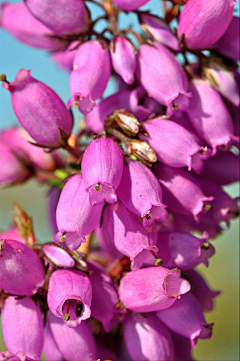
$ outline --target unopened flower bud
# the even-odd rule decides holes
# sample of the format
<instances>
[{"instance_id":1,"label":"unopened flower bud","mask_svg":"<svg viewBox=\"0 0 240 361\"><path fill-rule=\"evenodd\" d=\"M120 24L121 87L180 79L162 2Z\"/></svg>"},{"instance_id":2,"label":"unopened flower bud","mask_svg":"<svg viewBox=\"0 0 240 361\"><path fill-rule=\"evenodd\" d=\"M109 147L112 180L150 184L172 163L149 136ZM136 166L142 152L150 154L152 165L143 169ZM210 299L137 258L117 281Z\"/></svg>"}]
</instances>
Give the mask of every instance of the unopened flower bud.
<instances>
[{"instance_id":1,"label":"unopened flower bud","mask_svg":"<svg viewBox=\"0 0 240 361\"><path fill-rule=\"evenodd\" d=\"M45 280L45 274L44 269L42 263L40 259L34 251L26 246L24 244L14 240L0 240L0 286L3 290L12 294L17 295L30 296L36 293L38 287L42 286Z\"/></svg>"},{"instance_id":2,"label":"unopened flower bud","mask_svg":"<svg viewBox=\"0 0 240 361\"><path fill-rule=\"evenodd\" d=\"M120 111L115 111L112 116L116 121L117 123L125 133L131 136L135 136L139 131L139 128L140 124L137 119L133 114L129 113L124 110L118 110Z\"/></svg>"},{"instance_id":3,"label":"unopened flower bud","mask_svg":"<svg viewBox=\"0 0 240 361\"><path fill-rule=\"evenodd\" d=\"M135 140L130 140L126 142L126 146L129 153L135 155L139 160L146 161L152 163L158 162L157 161L157 157L155 152L148 144L148 143L137 140L133 139Z\"/></svg>"}]
</instances>

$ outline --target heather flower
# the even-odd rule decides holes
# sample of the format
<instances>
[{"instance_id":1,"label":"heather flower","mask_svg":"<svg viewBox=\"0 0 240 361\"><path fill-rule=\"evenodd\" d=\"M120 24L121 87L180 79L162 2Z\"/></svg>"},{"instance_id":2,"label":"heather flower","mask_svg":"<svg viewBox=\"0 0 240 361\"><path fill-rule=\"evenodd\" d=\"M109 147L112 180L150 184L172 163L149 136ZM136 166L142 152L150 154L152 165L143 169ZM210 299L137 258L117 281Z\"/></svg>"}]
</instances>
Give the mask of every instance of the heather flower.
<instances>
[{"instance_id":1,"label":"heather flower","mask_svg":"<svg viewBox=\"0 0 240 361\"><path fill-rule=\"evenodd\" d=\"M206 281L197 271L193 270L188 270L184 272L184 275L191 285L191 292L196 299L197 299L201 306L204 311L212 311L214 307L214 298L218 296L221 292L219 291L215 291L211 289L210 288Z\"/></svg>"},{"instance_id":2,"label":"heather flower","mask_svg":"<svg viewBox=\"0 0 240 361\"><path fill-rule=\"evenodd\" d=\"M65 133L67 139L71 133L73 120L70 112L56 93L46 85L38 81L31 76L30 72L23 69L18 72L14 82L3 82L3 87L10 91L13 108L16 115L20 123L35 141L46 146L55 147L59 147L63 142L61 131Z\"/></svg>"},{"instance_id":3,"label":"heather flower","mask_svg":"<svg viewBox=\"0 0 240 361\"><path fill-rule=\"evenodd\" d=\"M105 332L109 332L112 328L114 322L114 316L117 312L116 307L115 307L118 301L118 294L112 279L104 270L101 266L91 260L88 264L88 269L90 272L89 278L91 282L93 296L92 294L91 313L91 317L92 317L102 322Z\"/></svg>"},{"instance_id":4,"label":"heather flower","mask_svg":"<svg viewBox=\"0 0 240 361\"><path fill-rule=\"evenodd\" d=\"M66 35L78 33L83 33L87 31L89 26L89 13L82 0L51 0L51 4L46 0L24 0L25 3L32 15L39 20L55 33L61 36Z\"/></svg>"},{"instance_id":5,"label":"heather flower","mask_svg":"<svg viewBox=\"0 0 240 361\"><path fill-rule=\"evenodd\" d=\"M73 41L68 47L67 49L58 51L53 53L51 56L51 59L54 60L61 69L67 71L67 72L71 72L73 69L73 64L74 58L77 52L76 46L80 45L80 43L75 41Z\"/></svg>"},{"instance_id":6,"label":"heather flower","mask_svg":"<svg viewBox=\"0 0 240 361\"><path fill-rule=\"evenodd\" d=\"M16 353L16 355L13 354L8 351L4 351L0 353L0 360L3 361L11 360L12 361L34 361L33 359L26 356L24 352L20 351Z\"/></svg>"},{"instance_id":7,"label":"heather flower","mask_svg":"<svg viewBox=\"0 0 240 361\"><path fill-rule=\"evenodd\" d=\"M53 314L49 313L47 321L53 337L59 350L62 355L63 359L67 361L78 361L82 360L87 361L93 361L97 359L95 341L91 330L86 320L79 325L74 328L67 327L64 322L60 318L56 318Z\"/></svg>"},{"instance_id":8,"label":"heather flower","mask_svg":"<svg viewBox=\"0 0 240 361\"><path fill-rule=\"evenodd\" d=\"M156 164L155 169L157 173L158 179L163 190L163 201L171 211L185 215L192 215L196 221L199 214L203 211L204 207L210 208L211 201L213 200L213 197L209 197L205 195L197 178L192 174L183 169L172 168L162 164Z\"/></svg>"},{"instance_id":9,"label":"heather flower","mask_svg":"<svg viewBox=\"0 0 240 361\"><path fill-rule=\"evenodd\" d=\"M172 52L159 43L155 42L153 46L146 44L142 45L139 49L137 59L137 65L136 74L139 81L150 96L161 104L167 106L167 114L171 115L175 109L184 110L188 108L189 97L192 95L187 92L188 88L188 81L187 76L182 66L178 62Z\"/></svg>"},{"instance_id":10,"label":"heather flower","mask_svg":"<svg viewBox=\"0 0 240 361\"><path fill-rule=\"evenodd\" d=\"M152 251L156 251L157 233L155 225L154 225L146 230L143 226L137 215L134 214L127 209L121 202L117 202L114 206L112 204L106 207L110 209L107 215L108 217L107 219L105 212L103 216L104 218L102 226L102 230L103 234L107 234L107 239L112 239L117 250L123 254L129 257L131 261L144 250Z\"/></svg>"},{"instance_id":11,"label":"heather flower","mask_svg":"<svg viewBox=\"0 0 240 361\"><path fill-rule=\"evenodd\" d=\"M212 329L213 323L209 324L205 320L202 309L196 298L190 292L187 294L182 296L180 300L167 309L163 310L157 312L157 317L169 328L174 332L180 334L180 335L190 339L192 347L195 347L197 342L198 338L206 339L211 337L212 333Z\"/></svg>"},{"instance_id":12,"label":"heather flower","mask_svg":"<svg viewBox=\"0 0 240 361\"><path fill-rule=\"evenodd\" d=\"M172 167L178 168L187 166L189 171L192 169L199 174L202 170L204 166L204 160L210 156L211 151L207 149L203 146L199 145L194 136L185 128L169 119L154 118L144 123L143 128L147 133L148 137L144 136L140 136L141 139L147 141L155 151L159 161Z\"/></svg>"},{"instance_id":13,"label":"heather flower","mask_svg":"<svg viewBox=\"0 0 240 361\"><path fill-rule=\"evenodd\" d=\"M158 253L158 257L163 260L163 266L169 268L179 267L182 271L184 270L191 269L197 266L198 264L203 263L208 267L208 258L212 256L215 252L214 248L211 244L206 241L206 238L198 238L188 233L180 232L163 232L159 233L157 246L159 250Z\"/></svg>"},{"instance_id":14,"label":"heather flower","mask_svg":"<svg viewBox=\"0 0 240 361\"><path fill-rule=\"evenodd\" d=\"M89 144L84 153L81 166L82 170L83 179L86 189L89 194L90 203L95 206L99 205L104 201L112 204L116 202L117 200L116 190L121 180L123 169L123 159L121 151L119 147L115 142L108 138L99 138L94 140Z\"/></svg>"},{"instance_id":15,"label":"heather flower","mask_svg":"<svg viewBox=\"0 0 240 361\"><path fill-rule=\"evenodd\" d=\"M118 5L121 9L128 11L131 11L136 10L140 7L147 3L150 0L135 0L133 3L132 0L114 0L113 2Z\"/></svg>"},{"instance_id":16,"label":"heather flower","mask_svg":"<svg viewBox=\"0 0 240 361\"><path fill-rule=\"evenodd\" d=\"M240 103L239 90L238 84L237 84L234 73L232 72L225 66L216 60L217 61L211 60L207 64L203 69L204 73L210 82L212 86L216 88L223 97L224 97L237 107L238 107Z\"/></svg>"},{"instance_id":17,"label":"heather flower","mask_svg":"<svg viewBox=\"0 0 240 361\"><path fill-rule=\"evenodd\" d=\"M53 240L59 242L65 242L66 246L72 250L78 249L82 242L85 242L85 237L95 229L100 219L103 205L92 206L89 201L89 196L81 174L76 174L69 179L63 189L60 196L56 211L56 220L59 231L54 235Z\"/></svg>"},{"instance_id":18,"label":"heather flower","mask_svg":"<svg viewBox=\"0 0 240 361\"><path fill-rule=\"evenodd\" d=\"M119 74L122 78L127 84L132 84L134 81L135 70L136 68L135 49L131 42L126 37L122 36L118 36L113 39L110 45L110 50L113 68L117 74Z\"/></svg>"},{"instance_id":19,"label":"heather flower","mask_svg":"<svg viewBox=\"0 0 240 361\"><path fill-rule=\"evenodd\" d=\"M239 140L239 138L233 135L233 123L230 114L219 93L205 81L200 79L192 80L189 88L192 93L192 97L190 101L188 112L189 117L198 134L212 147L212 155L216 154L218 147L221 146L225 149L230 147L233 142Z\"/></svg>"},{"instance_id":20,"label":"heather flower","mask_svg":"<svg viewBox=\"0 0 240 361\"><path fill-rule=\"evenodd\" d=\"M54 244L44 244L42 248L43 251L48 260L54 264L59 267L70 267L68 268L74 267L75 263L74 259L73 259L67 251L60 247Z\"/></svg>"},{"instance_id":21,"label":"heather flower","mask_svg":"<svg viewBox=\"0 0 240 361\"><path fill-rule=\"evenodd\" d=\"M139 14L139 18L141 25L142 30L148 34L152 39L172 49L172 50L179 51L180 49L178 42L179 44L179 42L177 38L173 33L167 24L163 19L145 12Z\"/></svg>"},{"instance_id":22,"label":"heather flower","mask_svg":"<svg viewBox=\"0 0 240 361\"><path fill-rule=\"evenodd\" d=\"M4 28L7 31L17 39L22 42L26 44L37 48L49 50L55 50L64 45L64 42L59 40L52 37L54 33L31 14L24 3L11 3L3 2L1 5L1 14L0 27Z\"/></svg>"},{"instance_id":23,"label":"heather flower","mask_svg":"<svg viewBox=\"0 0 240 361\"><path fill-rule=\"evenodd\" d=\"M87 275L80 271L74 270L63 269L53 272L49 280L49 286L47 300L49 308L54 315L63 319L65 323L68 327L75 327L85 320L90 317L91 313L92 289L91 283Z\"/></svg>"},{"instance_id":24,"label":"heather flower","mask_svg":"<svg viewBox=\"0 0 240 361\"><path fill-rule=\"evenodd\" d=\"M123 175L119 186L117 190L117 194L122 203L132 212L142 218L144 227L149 229L155 220L162 221L166 220L168 217L168 213L165 207L166 207L162 202L162 190L160 184L151 170L141 163L129 159L128 165L123 167Z\"/></svg>"},{"instance_id":25,"label":"heather flower","mask_svg":"<svg viewBox=\"0 0 240 361\"><path fill-rule=\"evenodd\" d=\"M173 332L171 332L171 334L174 346L174 360L177 361L186 361L186 360L190 361L194 361L191 354L192 349L190 340L187 338L181 336Z\"/></svg>"},{"instance_id":26,"label":"heather flower","mask_svg":"<svg viewBox=\"0 0 240 361\"><path fill-rule=\"evenodd\" d=\"M72 96L68 102L68 105L78 109L85 114L92 110L95 105L95 100L101 97L107 85L111 73L110 56L107 47L99 41L95 40L91 40L83 44L77 49L73 62L73 70L70 76L70 88Z\"/></svg>"},{"instance_id":27,"label":"heather flower","mask_svg":"<svg viewBox=\"0 0 240 361\"><path fill-rule=\"evenodd\" d=\"M24 244L26 244L26 239L21 236L18 231L18 229L14 224L9 227L9 228L4 231L0 231L0 239L12 239L20 242Z\"/></svg>"},{"instance_id":28,"label":"heather flower","mask_svg":"<svg viewBox=\"0 0 240 361\"><path fill-rule=\"evenodd\" d=\"M31 170L28 166L28 164L20 157L19 157L15 154L14 153L9 146L5 145L1 140L0 143L0 161L1 165L0 184L0 188L14 184L21 183L23 182L31 176Z\"/></svg>"},{"instance_id":29,"label":"heather flower","mask_svg":"<svg viewBox=\"0 0 240 361\"><path fill-rule=\"evenodd\" d=\"M226 185L235 182L239 181L239 156L236 155L229 151L227 152L219 152L212 157L205 161L203 171L200 176L202 180L203 179L214 183L220 185Z\"/></svg>"},{"instance_id":30,"label":"heather flower","mask_svg":"<svg viewBox=\"0 0 240 361\"><path fill-rule=\"evenodd\" d=\"M180 270L176 269L170 270L164 267L151 267L147 268L144 268L129 272L122 279L119 288L119 296L125 307L134 312L151 312L171 308L175 302L178 303L180 296L186 293L190 290L190 285L188 281L182 278Z\"/></svg>"},{"instance_id":31,"label":"heather flower","mask_svg":"<svg viewBox=\"0 0 240 361\"><path fill-rule=\"evenodd\" d=\"M21 351L34 360L40 360L40 356L42 351L44 335L43 322L41 314L40 306L34 302L32 298L28 297L17 299L13 297L8 297L5 302L4 306L1 311L2 330L3 332L4 341L9 351L15 354L19 351Z\"/></svg>"},{"instance_id":32,"label":"heather flower","mask_svg":"<svg viewBox=\"0 0 240 361\"><path fill-rule=\"evenodd\" d=\"M233 12L235 0L230 0L224 1L220 0L206 1L200 2L197 0L188 0L181 13L180 12L179 24L177 32L179 38L182 39L185 46L190 49L205 49L214 45L225 33L233 17Z\"/></svg>"},{"instance_id":33,"label":"heather flower","mask_svg":"<svg viewBox=\"0 0 240 361\"><path fill-rule=\"evenodd\" d=\"M144 316L140 314L133 313L126 321L124 325L124 337L127 348L132 360L141 361L161 360L165 361L169 361L173 360L174 349L171 334L168 328L157 318L155 314L149 313Z\"/></svg>"},{"instance_id":34,"label":"heather flower","mask_svg":"<svg viewBox=\"0 0 240 361\"><path fill-rule=\"evenodd\" d=\"M46 360L57 361L63 361L63 358L61 353L58 347L50 329L49 322L47 322L45 329L44 340L43 353L44 357ZM48 315L48 319L49 321L49 317Z\"/></svg>"},{"instance_id":35,"label":"heather flower","mask_svg":"<svg viewBox=\"0 0 240 361\"><path fill-rule=\"evenodd\" d=\"M22 243L14 240L8 240L0 240L0 287L5 291L10 293L14 295L31 296L37 292L38 287L42 286L45 280L45 274L43 265L40 259L34 251L26 246Z\"/></svg>"},{"instance_id":36,"label":"heather flower","mask_svg":"<svg viewBox=\"0 0 240 361\"><path fill-rule=\"evenodd\" d=\"M239 17L233 17L226 31L220 39L215 45L216 50L221 54L235 61L239 61L239 23L240 25Z\"/></svg>"}]
</instances>

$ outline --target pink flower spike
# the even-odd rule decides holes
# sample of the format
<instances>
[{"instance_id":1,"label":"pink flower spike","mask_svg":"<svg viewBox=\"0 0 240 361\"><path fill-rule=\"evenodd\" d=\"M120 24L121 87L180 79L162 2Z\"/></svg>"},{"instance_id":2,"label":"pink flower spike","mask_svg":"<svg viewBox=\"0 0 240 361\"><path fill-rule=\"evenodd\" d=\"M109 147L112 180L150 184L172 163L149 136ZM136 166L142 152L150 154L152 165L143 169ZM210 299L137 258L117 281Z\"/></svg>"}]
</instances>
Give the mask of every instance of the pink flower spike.
<instances>
[{"instance_id":1,"label":"pink flower spike","mask_svg":"<svg viewBox=\"0 0 240 361\"><path fill-rule=\"evenodd\" d=\"M49 286L47 300L48 305L52 313L57 317L62 318L67 326L73 328L80 324L82 320L85 320L89 318L91 314L92 289L91 283L87 275L77 270L62 269L54 272L52 274L49 281Z\"/></svg>"},{"instance_id":2,"label":"pink flower spike","mask_svg":"<svg viewBox=\"0 0 240 361\"><path fill-rule=\"evenodd\" d=\"M194 296L190 292L187 294L182 296L181 299L169 308L168 309L157 312L157 317L169 328L173 331L181 335L190 339L192 347L195 348L198 338L206 339L211 337L212 333L212 329L213 323L210 324L206 322L200 305Z\"/></svg>"},{"instance_id":3,"label":"pink flower spike","mask_svg":"<svg viewBox=\"0 0 240 361\"><path fill-rule=\"evenodd\" d=\"M168 308L179 301L177 298L185 293L189 292L190 288L189 282L182 278L180 270L176 269L170 270L163 267L150 267L148 268L144 268L129 272L122 278L119 289L119 296L125 307L134 312L152 312Z\"/></svg>"},{"instance_id":4,"label":"pink flower spike","mask_svg":"<svg viewBox=\"0 0 240 361\"><path fill-rule=\"evenodd\" d=\"M121 180L123 168L123 159L121 151L117 144L109 138L99 138L92 141L85 150L82 160L82 173L87 192L88 192L91 205L96 206L105 201L112 204L116 202L117 200L116 190Z\"/></svg>"}]
</instances>

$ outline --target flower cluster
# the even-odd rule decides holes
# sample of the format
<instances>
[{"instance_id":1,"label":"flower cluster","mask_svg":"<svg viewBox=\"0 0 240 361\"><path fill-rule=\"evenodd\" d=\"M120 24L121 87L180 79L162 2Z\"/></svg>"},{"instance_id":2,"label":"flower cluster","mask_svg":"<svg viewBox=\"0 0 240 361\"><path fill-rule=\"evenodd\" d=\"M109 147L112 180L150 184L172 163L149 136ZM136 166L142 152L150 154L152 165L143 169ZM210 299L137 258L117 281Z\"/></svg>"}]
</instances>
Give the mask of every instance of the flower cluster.
<instances>
[{"instance_id":1,"label":"flower cluster","mask_svg":"<svg viewBox=\"0 0 240 361\"><path fill-rule=\"evenodd\" d=\"M199 339L211 338L213 323L206 323L204 312L213 310L213 299L220 293L210 289L205 280L194 268L202 262L206 267L215 251L210 239L218 236L239 213L237 199L232 199L222 187L239 180L238 150L239 134L239 75L236 71L239 20L233 13L235 0L172 0L165 4L165 18L138 9L149 0L89 0L100 7L103 14L94 20L86 0L26 0L16 4L2 3L0 26L26 44L52 52L52 58L66 70L70 71L70 97L66 106L55 91L32 76L30 70L21 69L12 82L2 73L3 88L9 91L14 112L23 129L15 127L4 130L0 135L1 188L26 182L30 177L49 186L49 220L54 234L51 242L41 243L36 240L31 219L19 205L15 205L13 226L0 233L0 300L3 335L8 351L0 352L0 360L39 360L43 351L46 360L88 361L101 360L146 360L181 361L192 360L191 351ZM119 29L119 13L135 12L143 30L141 34L130 28ZM70 107L77 109L86 116L76 133L72 133L73 117ZM118 88L115 94L102 98L110 77L117 79ZM96 24L105 19L105 29L99 33ZM174 21L178 30L172 30Z\"/></svg>"}]
</instances>

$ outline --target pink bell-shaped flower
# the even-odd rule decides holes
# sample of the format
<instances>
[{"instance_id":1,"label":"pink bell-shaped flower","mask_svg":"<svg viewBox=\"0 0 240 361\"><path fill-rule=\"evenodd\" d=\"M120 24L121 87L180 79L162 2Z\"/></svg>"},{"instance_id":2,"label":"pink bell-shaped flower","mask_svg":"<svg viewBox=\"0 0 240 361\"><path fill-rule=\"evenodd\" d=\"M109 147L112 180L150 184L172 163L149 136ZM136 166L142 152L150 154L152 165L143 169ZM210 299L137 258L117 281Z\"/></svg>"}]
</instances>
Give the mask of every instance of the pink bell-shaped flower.
<instances>
[{"instance_id":1,"label":"pink bell-shaped flower","mask_svg":"<svg viewBox=\"0 0 240 361\"><path fill-rule=\"evenodd\" d=\"M112 204L116 202L117 200L116 190L121 180L123 169L123 159L121 151L118 145L110 139L105 137L96 139L91 142L86 149L83 156L81 165L83 178L89 197L91 205L97 206L98 205L105 201Z\"/></svg>"},{"instance_id":2,"label":"pink bell-shaped flower","mask_svg":"<svg viewBox=\"0 0 240 361\"><path fill-rule=\"evenodd\" d=\"M167 114L172 115L175 109L184 110L188 108L189 98L191 94L187 92L188 88L188 81L187 76L182 66L178 62L172 52L159 43L155 42L153 46L146 44L142 45L139 49L137 59L137 65L136 74L139 81L150 96L161 104L167 106Z\"/></svg>"},{"instance_id":3,"label":"pink bell-shaped flower","mask_svg":"<svg viewBox=\"0 0 240 361\"><path fill-rule=\"evenodd\" d=\"M64 44L64 40L60 40L53 37L54 33L42 23L38 20L30 13L28 9L24 3L13 3L3 2L1 5L1 13L0 26L7 31L13 36L20 41L26 44L37 48L49 50L56 50Z\"/></svg>"},{"instance_id":4,"label":"pink bell-shaped flower","mask_svg":"<svg viewBox=\"0 0 240 361\"><path fill-rule=\"evenodd\" d=\"M127 348L132 360L141 361L149 361L156 360L169 361L173 360L174 350L171 333L167 327L157 318L155 314L149 313L145 315L137 314L133 313L126 321L124 324L124 338Z\"/></svg>"},{"instance_id":5,"label":"pink bell-shaped flower","mask_svg":"<svg viewBox=\"0 0 240 361\"><path fill-rule=\"evenodd\" d=\"M14 295L29 296L34 295L37 291L38 287L42 286L45 280L45 273L43 265L40 259L34 251L20 242L13 240L0 240L0 287L5 291L10 293Z\"/></svg>"},{"instance_id":6,"label":"pink bell-shaped flower","mask_svg":"<svg viewBox=\"0 0 240 361\"><path fill-rule=\"evenodd\" d=\"M68 106L72 106L79 109L84 114L92 110L95 105L95 100L101 97L107 85L111 72L111 68L109 51L105 44L95 40L91 40L81 45L77 50L73 62L73 70L70 76L70 88L72 96L68 102Z\"/></svg>"},{"instance_id":7,"label":"pink bell-shaped flower","mask_svg":"<svg viewBox=\"0 0 240 361\"><path fill-rule=\"evenodd\" d=\"M159 161L172 167L178 168L187 166L189 171L192 169L199 174L202 170L204 166L204 160L208 158L211 153L210 149L206 149L206 147L200 146L193 135L185 128L169 119L154 118L144 123L143 128L149 136L148 137L140 136L141 139L147 141L151 147L155 150Z\"/></svg>"},{"instance_id":8,"label":"pink bell-shaped flower","mask_svg":"<svg viewBox=\"0 0 240 361\"><path fill-rule=\"evenodd\" d=\"M226 31L233 17L233 12L235 0L228 0L224 1L220 0L204 1L199 2L199 0L188 0L181 13L180 14L178 30L177 29L178 36L183 42L188 49L205 49L214 45L222 36Z\"/></svg>"},{"instance_id":9,"label":"pink bell-shaped flower","mask_svg":"<svg viewBox=\"0 0 240 361\"><path fill-rule=\"evenodd\" d=\"M134 81L135 70L136 68L135 49L131 42L126 37L122 36L118 36L113 39L110 46L110 50L113 68L122 78L127 84L132 84Z\"/></svg>"},{"instance_id":10,"label":"pink bell-shaped flower","mask_svg":"<svg viewBox=\"0 0 240 361\"><path fill-rule=\"evenodd\" d=\"M89 318L91 314L92 289L91 283L87 275L82 272L77 270L61 269L53 272L49 280L49 286L47 300L49 308L54 315L63 319L65 323L68 327L75 327L85 320Z\"/></svg>"},{"instance_id":11,"label":"pink bell-shaped flower","mask_svg":"<svg viewBox=\"0 0 240 361\"><path fill-rule=\"evenodd\" d=\"M5 302L4 306L1 311L1 318L4 341L9 351L15 354L19 351L24 352L29 357L36 361L40 360L40 356L43 348L44 332L43 321L40 307L31 297L25 297L18 299L14 297L8 297Z\"/></svg>"},{"instance_id":12,"label":"pink bell-shaped flower","mask_svg":"<svg viewBox=\"0 0 240 361\"><path fill-rule=\"evenodd\" d=\"M146 12L139 13L139 18L141 25L142 30L148 34L152 39L172 49L172 50L179 51L180 49L178 42L179 44L179 42L176 36L175 36L170 28L164 20L154 15L152 15Z\"/></svg>"},{"instance_id":13,"label":"pink bell-shaped flower","mask_svg":"<svg viewBox=\"0 0 240 361\"><path fill-rule=\"evenodd\" d=\"M168 217L168 213L165 207L166 207L162 202L162 191L159 183L152 171L140 162L129 160L128 165L123 167L123 175L119 186L117 190L117 194L122 203L132 212L142 218L144 227L149 229L155 220L162 221L166 220Z\"/></svg>"},{"instance_id":14,"label":"pink bell-shaped flower","mask_svg":"<svg viewBox=\"0 0 240 361\"><path fill-rule=\"evenodd\" d=\"M45 359L48 360L59 361L63 361L63 357L55 341L51 331L50 329L49 322L47 322L45 329L44 339L43 354ZM55 318L53 319L59 320L54 316L53 315L51 316ZM50 318L48 314L48 321L49 319ZM71 329L69 328L65 327L68 329ZM64 324L63 320L62 323Z\"/></svg>"},{"instance_id":15,"label":"pink bell-shaped flower","mask_svg":"<svg viewBox=\"0 0 240 361\"><path fill-rule=\"evenodd\" d=\"M134 2L131 0L114 0L113 3L117 4L120 8L127 11L131 11L136 10L140 7L147 3L150 0L135 0Z\"/></svg>"},{"instance_id":16,"label":"pink bell-shaped flower","mask_svg":"<svg viewBox=\"0 0 240 361\"><path fill-rule=\"evenodd\" d=\"M44 253L48 260L54 264L59 267L67 267L69 268L74 267L75 263L74 259L73 259L67 251L60 247L54 244L44 244L42 248L43 253Z\"/></svg>"},{"instance_id":17,"label":"pink bell-shaped flower","mask_svg":"<svg viewBox=\"0 0 240 361\"><path fill-rule=\"evenodd\" d=\"M53 240L59 242L64 242L71 250L75 250L80 246L82 242L85 242L85 237L95 229L100 220L103 205L92 206L89 201L89 195L86 190L86 187L83 180L83 176L80 174L76 174L68 180L61 193L56 212L56 220L59 231L54 235Z\"/></svg>"},{"instance_id":18,"label":"pink bell-shaped flower","mask_svg":"<svg viewBox=\"0 0 240 361\"><path fill-rule=\"evenodd\" d=\"M91 282L92 288L92 296L91 313L91 317L92 317L98 320L103 324L105 332L109 332L114 324L114 316L117 312L116 305L118 301L118 296L116 288L110 276L106 273L102 267L94 262L92 261L87 263L88 265L88 269L90 272L89 278Z\"/></svg>"},{"instance_id":19,"label":"pink bell-shaped flower","mask_svg":"<svg viewBox=\"0 0 240 361\"><path fill-rule=\"evenodd\" d=\"M215 252L214 247L206 241L206 238L198 238L188 233L178 232L163 232L158 234L158 241L157 245L159 250L158 253L158 257L163 260L163 266L168 268L172 268L176 267L182 270L187 270L196 267L198 264L203 263L208 267L208 258L212 256Z\"/></svg>"},{"instance_id":20,"label":"pink bell-shaped flower","mask_svg":"<svg viewBox=\"0 0 240 361\"><path fill-rule=\"evenodd\" d=\"M158 179L163 190L163 201L171 211L182 214L187 215L192 215L197 221L199 213L203 210L205 206L210 209L209 204L213 199L213 197L208 197L205 195L197 178L192 174L183 169L172 168L162 164L155 165L155 169L157 173Z\"/></svg>"},{"instance_id":21,"label":"pink bell-shaped flower","mask_svg":"<svg viewBox=\"0 0 240 361\"><path fill-rule=\"evenodd\" d=\"M95 361L97 358L96 351L96 347L94 337L89 325L88 325L87 321L83 321L80 325L78 325L74 328L67 327L64 322L64 321L50 313L48 316L47 320L53 337L59 350L62 355L64 360L69 361L78 361L82 360L87 361Z\"/></svg>"},{"instance_id":22,"label":"pink bell-shaped flower","mask_svg":"<svg viewBox=\"0 0 240 361\"><path fill-rule=\"evenodd\" d=\"M239 40L240 22L239 17L233 17L226 31L220 39L215 46L216 50L220 53L229 58L235 61L239 61L240 52L239 45Z\"/></svg>"},{"instance_id":23,"label":"pink bell-shaped flower","mask_svg":"<svg viewBox=\"0 0 240 361\"><path fill-rule=\"evenodd\" d=\"M84 2L80 0L51 0L51 3L47 0L23 0L31 13L39 20L55 33L61 36L79 33L83 33L87 31L89 26L89 14L88 10L85 6Z\"/></svg>"},{"instance_id":24,"label":"pink bell-shaped flower","mask_svg":"<svg viewBox=\"0 0 240 361\"><path fill-rule=\"evenodd\" d=\"M189 117L198 134L212 147L212 155L216 154L217 150L217 147L221 146L225 149L230 147L234 140L238 142L239 138L233 135L233 122L230 114L219 93L205 81L200 79L192 80L189 88L192 93L192 97L190 101L188 112Z\"/></svg>"},{"instance_id":25,"label":"pink bell-shaped flower","mask_svg":"<svg viewBox=\"0 0 240 361\"><path fill-rule=\"evenodd\" d=\"M190 285L188 281L182 278L180 270L176 269L169 270L169 269L162 267L151 267L147 268L144 268L129 272L122 278L119 288L119 297L127 309L136 312L152 312L168 308L174 304L179 302L178 297L190 291Z\"/></svg>"},{"instance_id":26,"label":"pink bell-shaped flower","mask_svg":"<svg viewBox=\"0 0 240 361\"><path fill-rule=\"evenodd\" d=\"M194 296L190 292L187 294L182 296L181 299L169 308L168 309L157 312L157 317L169 328L174 332L179 334L190 339L192 347L196 345L198 338L206 339L211 337L212 333L212 329L213 323L209 324L206 322L200 305Z\"/></svg>"},{"instance_id":27,"label":"pink bell-shaped flower","mask_svg":"<svg viewBox=\"0 0 240 361\"><path fill-rule=\"evenodd\" d=\"M67 139L71 133L73 122L72 115L60 98L51 88L33 78L29 71L23 69L18 72L14 82L3 82L3 87L10 91L13 109L20 123L35 141L46 146L55 147L59 147L63 141L61 131L65 133Z\"/></svg>"}]
</instances>

